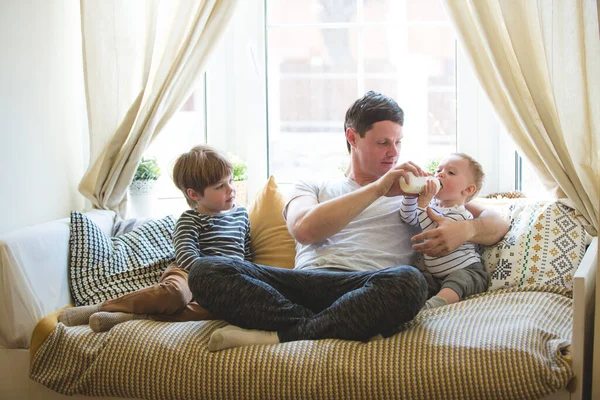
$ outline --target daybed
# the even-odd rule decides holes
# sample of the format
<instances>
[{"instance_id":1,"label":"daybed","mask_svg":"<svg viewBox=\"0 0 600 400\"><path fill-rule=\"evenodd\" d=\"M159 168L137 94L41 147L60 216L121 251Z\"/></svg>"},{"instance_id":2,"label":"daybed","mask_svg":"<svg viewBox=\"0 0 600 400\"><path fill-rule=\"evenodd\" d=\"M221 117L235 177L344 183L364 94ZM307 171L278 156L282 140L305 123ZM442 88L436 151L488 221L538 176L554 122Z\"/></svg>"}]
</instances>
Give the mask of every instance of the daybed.
<instances>
[{"instance_id":1,"label":"daybed","mask_svg":"<svg viewBox=\"0 0 600 400\"><path fill-rule=\"evenodd\" d=\"M123 292L158 278L156 274L170 262L169 254L139 247L139 235L146 236L153 247L162 248L160 232L168 232L174 220L167 218L150 229L148 223L114 239L115 213L97 210L10 233L0 238L0 335L0 398L59 399L65 395L112 396L118 398L170 399L321 398L328 399L423 398L491 399L496 398L582 398L585 385L583 371L590 367L593 302L598 243L596 238L590 243L571 209L556 203L542 203L519 199L508 202L500 210L511 223L511 230L499 245L483 249L482 260L494 270L489 292L446 307L420 313L407 330L387 339L365 343L336 340L307 341L265 346L252 346L211 353L206 346L211 331L224 325L223 321L168 323L144 320L124 323L105 333L93 333L88 326L67 327L57 322L57 310L66 305L88 303L119 294L108 290L116 281ZM281 219L282 198L271 178L250 209L256 262L288 268L293 264L294 245ZM109 273L82 283L98 270L86 273L82 270L100 259L111 265ZM145 266L139 260L128 266L110 264L135 257L138 250L151 259Z\"/></svg>"}]
</instances>

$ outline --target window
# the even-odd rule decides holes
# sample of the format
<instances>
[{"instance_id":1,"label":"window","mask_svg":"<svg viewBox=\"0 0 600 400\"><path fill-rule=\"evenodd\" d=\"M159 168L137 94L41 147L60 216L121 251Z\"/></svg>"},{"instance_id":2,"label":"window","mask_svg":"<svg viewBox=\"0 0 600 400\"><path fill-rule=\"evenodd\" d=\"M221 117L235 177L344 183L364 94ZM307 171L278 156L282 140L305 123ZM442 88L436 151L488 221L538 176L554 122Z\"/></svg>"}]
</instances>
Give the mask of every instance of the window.
<instances>
[{"instance_id":1,"label":"window","mask_svg":"<svg viewBox=\"0 0 600 400\"><path fill-rule=\"evenodd\" d=\"M516 181L517 189L523 192L526 196L528 198L540 200L547 200L551 198L551 195L543 185L541 180L536 175L531 164L525 159L520 159L521 165L520 164L521 169Z\"/></svg>"},{"instance_id":2,"label":"window","mask_svg":"<svg viewBox=\"0 0 600 400\"><path fill-rule=\"evenodd\" d=\"M313 0L302 2L291 0L267 0L266 40L267 48L268 122L271 172L282 182L292 182L300 178L316 174L320 176L339 174L348 161L343 128L345 112L352 102L369 90L379 91L397 100L406 115L401 159L414 161L422 165L456 150L456 50L453 31L438 0L347 0Z\"/></svg>"},{"instance_id":3,"label":"window","mask_svg":"<svg viewBox=\"0 0 600 400\"><path fill-rule=\"evenodd\" d=\"M481 194L519 189L538 197L549 197L526 163L518 170L515 161L515 147L499 122L487 98L479 86L467 59L457 44L453 29L439 0L309 0L301 3L293 0L266 0L266 67L268 98L269 165L271 173L285 183L316 174L320 177L339 174L348 161L343 130L345 111L352 102L369 90L383 92L396 100L406 113L401 161L411 160L423 166L454 151L466 152L480 161L486 173L486 180Z\"/></svg>"},{"instance_id":4,"label":"window","mask_svg":"<svg viewBox=\"0 0 600 400\"><path fill-rule=\"evenodd\" d=\"M439 0L249 0L239 3L232 21L210 58L203 80L192 97L173 118L147 152L157 156L165 173L161 179L161 202L186 205L168 175L176 155L199 143L207 143L240 157L248 163L248 198L252 199L271 173L283 188L300 178L340 174L348 160L343 127L345 112L352 102L370 89L380 91L396 99L406 115L401 159L415 161L421 165L455 151L467 152L482 163L487 176L481 194L518 189L520 181L524 193L539 196L541 186L525 162L520 174L515 159L515 147L504 131L460 47Z\"/></svg>"},{"instance_id":5,"label":"window","mask_svg":"<svg viewBox=\"0 0 600 400\"><path fill-rule=\"evenodd\" d=\"M199 144L206 143L205 121L204 83L201 79L194 91L182 106L166 124L161 134L157 136L144 154L156 158L161 168L162 173L156 184L155 190L160 201L153 207L153 211L158 215L172 214L178 216L188 208L182 194L172 181L171 172L176 159L180 154Z\"/></svg>"}]
</instances>

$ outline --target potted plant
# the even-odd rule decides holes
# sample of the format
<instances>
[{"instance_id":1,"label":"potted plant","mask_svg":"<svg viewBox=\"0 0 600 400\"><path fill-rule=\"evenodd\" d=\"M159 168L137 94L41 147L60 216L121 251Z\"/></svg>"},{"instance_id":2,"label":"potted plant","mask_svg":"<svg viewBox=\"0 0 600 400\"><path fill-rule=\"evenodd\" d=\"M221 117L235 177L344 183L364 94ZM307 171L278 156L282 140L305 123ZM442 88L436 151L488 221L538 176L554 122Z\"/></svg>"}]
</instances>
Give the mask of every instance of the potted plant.
<instances>
[{"instance_id":1,"label":"potted plant","mask_svg":"<svg viewBox=\"0 0 600 400\"><path fill-rule=\"evenodd\" d=\"M236 190L236 204L244 206L247 206L247 195L248 191L247 186L247 165L242 159L237 156L229 154L229 158L233 165L233 181L235 182Z\"/></svg>"},{"instance_id":2,"label":"potted plant","mask_svg":"<svg viewBox=\"0 0 600 400\"><path fill-rule=\"evenodd\" d=\"M440 156L429 159L424 167L424 170L432 174L435 174L437 170L438 166L441 161L441 157L438 157Z\"/></svg>"},{"instance_id":3,"label":"potted plant","mask_svg":"<svg viewBox=\"0 0 600 400\"><path fill-rule=\"evenodd\" d=\"M154 184L161 174L161 170L156 159L154 158L148 158L142 157L142 158L137 168L132 182L129 187L130 195L142 195L151 194Z\"/></svg>"}]
</instances>

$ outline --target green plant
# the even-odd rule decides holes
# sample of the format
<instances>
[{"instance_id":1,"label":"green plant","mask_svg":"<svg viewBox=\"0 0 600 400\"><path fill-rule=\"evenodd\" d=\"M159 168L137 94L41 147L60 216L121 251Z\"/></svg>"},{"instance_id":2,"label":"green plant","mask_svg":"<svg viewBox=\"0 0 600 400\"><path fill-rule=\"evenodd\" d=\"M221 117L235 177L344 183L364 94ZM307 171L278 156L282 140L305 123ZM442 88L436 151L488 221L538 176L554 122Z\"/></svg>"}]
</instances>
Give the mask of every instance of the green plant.
<instances>
[{"instance_id":1,"label":"green plant","mask_svg":"<svg viewBox=\"0 0 600 400\"><path fill-rule=\"evenodd\" d=\"M441 160L441 157L436 157L429 160L428 161L424 167L425 171L434 174L436 173L438 166Z\"/></svg>"},{"instance_id":2,"label":"green plant","mask_svg":"<svg viewBox=\"0 0 600 400\"><path fill-rule=\"evenodd\" d=\"M247 180L247 165L242 159L237 156L229 154L229 158L233 165L234 170L233 171L233 181L242 181Z\"/></svg>"},{"instance_id":3,"label":"green plant","mask_svg":"<svg viewBox=\"0 0 600 400\"><path fill-rule=\"evenodd\" d=\"M133 180L134 181L157 180L161 174L161 170L156 159L154 158L148 158L142 157L142 158L136 170Z\"/></svg>"},{"instance_id":4,"label":"green plant","mask_svg":"<svg viewBox=\"0 0 600 400\"><path fill-rule=\"evenodd\" d=\"M350 155L346 155L346 156L339 164L337 168L338 171L345 175L348 168L350 164Z\"/></svg>"}]
</instances>

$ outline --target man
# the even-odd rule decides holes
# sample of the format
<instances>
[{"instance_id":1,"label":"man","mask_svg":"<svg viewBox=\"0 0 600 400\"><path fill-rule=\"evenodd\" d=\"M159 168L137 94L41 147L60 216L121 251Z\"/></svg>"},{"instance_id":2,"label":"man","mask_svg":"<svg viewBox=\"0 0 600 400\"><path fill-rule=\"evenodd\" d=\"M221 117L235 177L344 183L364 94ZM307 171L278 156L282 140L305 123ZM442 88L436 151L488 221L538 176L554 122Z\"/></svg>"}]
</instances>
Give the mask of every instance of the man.
<instances>
[{"instance_id":1,"label":"man","mask_svg":"<svg viewBox=\"0 0 600 400\"><path fill-rule=\"evenodd\" d=\"M499 216L468 205L476 220L456 222L431 213L430 217L439 227L417 235L414 229L400 221L401 191L398 182L410 172L417 176L426 175L419 167L410 162L397 165L403 132L403 112L394 100L374 92L369 92L354 103L346 113L345 132L351 163L346 177L322 182L298 182L283 210L289 231L299 244L294 270L285 270L217 257L205 257L197 260L190 271L189 283L196 302L233 325L216 330L209 341L210 351L251 344L270 344L298 340L333 338L363 341L377 335L390 336L402 329L403 324L413 319L426 302L428 288L424 276L413 267L415 250L431 256L446 254L467 241L483 244L494 244L508 231L508 226Z\"/></svg>"}]
</instances>

